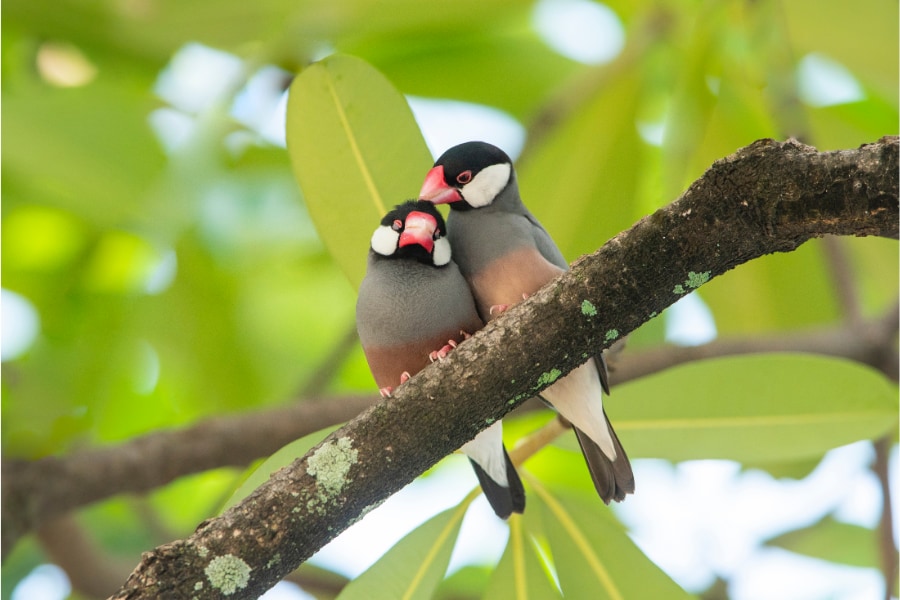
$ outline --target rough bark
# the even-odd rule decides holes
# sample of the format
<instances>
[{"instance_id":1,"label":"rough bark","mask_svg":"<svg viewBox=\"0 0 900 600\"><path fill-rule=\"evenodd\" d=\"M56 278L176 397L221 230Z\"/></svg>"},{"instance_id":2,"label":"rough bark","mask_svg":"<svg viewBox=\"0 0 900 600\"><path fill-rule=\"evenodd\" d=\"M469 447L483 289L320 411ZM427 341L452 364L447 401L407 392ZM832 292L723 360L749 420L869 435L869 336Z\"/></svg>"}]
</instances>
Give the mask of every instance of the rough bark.
<instances>
[{"instance_id":1,"label":"rough bark","mask_svg":"<svg viewBox=\"0 0 900 600\"><path fill-rule=\"evenodd\" d=\"M796 142L759 141L714 164L679 200L642 220L591 255L576 262L568 273L498 318L439 363L428 368L398 389L394 398L370 408L291 465L274 473L267 483L219 517L203 522L189 538L158 547L145 556L115 598L170 598L257 597L357 519L491 423L612 342L631 331L693 289L744 262L769 253L791 251L809 239L827 234L898 237L898 142L894 137L855 150L821 153Z\"/></svg>"}]
</instances>

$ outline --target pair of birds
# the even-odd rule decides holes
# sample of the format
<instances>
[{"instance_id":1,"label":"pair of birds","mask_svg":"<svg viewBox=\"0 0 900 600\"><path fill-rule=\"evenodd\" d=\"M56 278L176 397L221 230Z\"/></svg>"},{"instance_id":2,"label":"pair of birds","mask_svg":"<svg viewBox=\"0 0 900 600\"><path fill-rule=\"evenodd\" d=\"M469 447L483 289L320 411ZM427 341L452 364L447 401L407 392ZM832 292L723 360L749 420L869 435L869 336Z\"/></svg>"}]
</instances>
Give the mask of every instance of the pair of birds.
<instances>
[{"instance_id":1,"label":"pair of birds","mask_svg":"<svg viewBox=\"0 0 900 600\"><path fill-rule=\"evenodd\" d=\"M569 268L557 246L521 200L511 159L500 149L484 142L468 142L446 150L427 174L418 200L399 205L385 216L372 236L366 275L360 287L357 308L357 327L367 361L383 397L431 362L441 357L503 310L531 294ZM634 479L630 463L602 407L602 393L609 393L606 366L600 353L543 391L540 398L555 408L573 426L598 494L607 504L634 491ZM469 458L488 501L498 516L507 519L512 512L524 512L525 496L523 486L502 442L502 423L498 421L460 448ZM433 205L450 203L449 228Z\"/></svg>"}]
</instances>

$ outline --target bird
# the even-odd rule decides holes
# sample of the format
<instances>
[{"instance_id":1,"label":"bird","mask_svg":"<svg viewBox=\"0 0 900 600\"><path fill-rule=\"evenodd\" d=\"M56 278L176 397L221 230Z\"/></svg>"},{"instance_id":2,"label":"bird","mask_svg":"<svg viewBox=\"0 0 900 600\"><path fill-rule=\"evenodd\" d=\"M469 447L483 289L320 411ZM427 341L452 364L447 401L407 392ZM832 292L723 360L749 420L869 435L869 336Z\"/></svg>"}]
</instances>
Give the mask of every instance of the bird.
<instances>
[{"instance_id":1,"label":"bird","mask_svg":"<svg viewBox=\"0 0 900 600\"><path fill-rule=\"evenodd\" d=\"M426 176L418 198L437 204L449 204L448 237L454 250L454 259L472 291L480 316L487 322L505 309L529 296L568 269L568 263L548 233L526 207L521 198L512 159L501 149L485 142L473 141L451 147L438 158ZM609 394L607 367L601 352L546 389L539 396L558 411L573 427L597 492L605 503L624 500L626 495L634 492L634 475L628 458L603 408L602 394Z\"/></svg>"},{"instance_id":2,"label":"bird","mask_svg":"<svg viewBox=\"0 0 900 600\"><path fill-rule=\"evenodd\" d=\"M444 358L458 344L484 326L467 284L453 260L444 219L432 203L412 200L398 205L386 214L372 235L365 276L360 286L356 308L357 331L369 366L382 397L390 398L395 389L430 363ZM460 449L469 459L488 502L499 517L506 520L512 513L523 513L525 506L525 490L502 441L502 421L498 420Z\"/></svg>"}]
</instances>

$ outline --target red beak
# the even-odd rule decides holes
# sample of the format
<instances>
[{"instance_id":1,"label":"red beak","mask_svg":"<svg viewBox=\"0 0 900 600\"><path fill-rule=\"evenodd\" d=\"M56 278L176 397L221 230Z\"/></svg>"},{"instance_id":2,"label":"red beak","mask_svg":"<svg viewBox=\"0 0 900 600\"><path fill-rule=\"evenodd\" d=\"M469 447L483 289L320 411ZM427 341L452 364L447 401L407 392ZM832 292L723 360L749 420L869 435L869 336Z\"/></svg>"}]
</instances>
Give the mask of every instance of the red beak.
<instances>
[{"instance_id":1,"label":"red beak","mask_svg":"<svg viewBox=\"0 0 900 600\"><path fill-rule=\"evenodd\" d=\"M428 214L414 210L407 215L403 232L400 235L398 245L400 247L416 244L420 245L430 253L434 247L434 233L437 226L435 218Z\"/></svg>"},{"instance_id":2,"label":"red beak","mask_svg":"<svg viewBox=\"0 0 900 600\"><path fill-rule=\"evenodd\" d=\"M458 190L445 183L444 176L444 167L441 165L431 169L428 173L419 194L419 200L426 200L436 204L441 204L455 202L463 199Z\"/></svg>"}]
</instances>

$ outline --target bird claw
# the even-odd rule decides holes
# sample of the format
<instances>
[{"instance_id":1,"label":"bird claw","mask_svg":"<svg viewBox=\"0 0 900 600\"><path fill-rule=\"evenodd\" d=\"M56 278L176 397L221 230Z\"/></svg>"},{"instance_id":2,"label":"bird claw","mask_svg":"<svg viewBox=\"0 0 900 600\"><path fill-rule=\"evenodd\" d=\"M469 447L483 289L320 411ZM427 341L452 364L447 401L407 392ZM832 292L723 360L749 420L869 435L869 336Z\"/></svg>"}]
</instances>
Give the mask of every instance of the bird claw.
<instances>
[{"instance_id":1,"label":"bird claw","mask_svg":"<svg viewBox=\"0 0 900 600\"><path fill-rule=\"evenodd\" d=\"M498 315L503 312L510 308L513 304L497 304L491 306L489 310L489 315L492 316L496 313ZM530 294L522 292L522 300L526 300L529 298Z\"/></svg>"},{"instance_id":2,"label":"bird claw","mask_svg":"<svg viewBox=\"0 0 900 600\"><path fill-rule=\"evenodd\" d=\"M463 330L460 330L460 334L463 338L464 341L470 339L472 336L473 335Z\"/></svg>"},{"instance_id":3,"label":"bird claw","mask_svg":"<svg viewBox=\"0 0 900 600\"><path fill-rule=\"evenodd\" d=\"M439 361L444 359L450 352L458 346L458 344L454 339L450 339L440 350L433 351L429 354L429 358L431 362Z\"/></svg>"},{"instance_id":4,"label":"bird claw","mask_svg":"<svg viewBox=\"0 0 900 600\"><path fill-rule=\"evenodd\" d=\"M395 388L391 386L387 386L379 389L380 396L384 399L392 398L393 393ZM411 377L408 371L403 371L400 376L400 385L406 383Z\"/></svg>"},{"instance_id":5,"label":"bird claw","mask_svg":"<svg viewBox=\"0 0 900 600\"><path fill-rule=\"evenodd\" d=\"M507 304L498 304L496 305L492 305L489 310L489 315L493 316L495 313L499 314L507 310L511 305Z\"/></svg>"}]
</instances>

